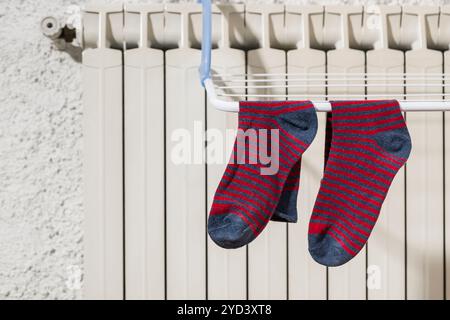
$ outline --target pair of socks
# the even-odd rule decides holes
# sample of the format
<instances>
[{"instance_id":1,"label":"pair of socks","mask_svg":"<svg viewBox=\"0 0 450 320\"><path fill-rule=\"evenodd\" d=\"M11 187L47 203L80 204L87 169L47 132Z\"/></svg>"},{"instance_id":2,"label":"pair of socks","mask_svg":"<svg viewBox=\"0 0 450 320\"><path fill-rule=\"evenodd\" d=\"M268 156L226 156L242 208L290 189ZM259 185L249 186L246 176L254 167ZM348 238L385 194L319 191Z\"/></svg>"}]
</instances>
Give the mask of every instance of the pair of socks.
<instances>
[{"instance_id":1,"label":"pair of socks","mask_svg":"<svg viewBox=\"0 0 450 320\"><path fill-rule=\"evenodd\" d=\"M318 263L328 266L338 266L348 261L361 250L371 233L390 185L396 173L406 161L411 149L411 141L397 101L345 101L332 103L332 132L327 132L325 172L310 221L308 236L310 253ZM273 175L261 175L261 169L267 165L259 162L251 164L230 162L216 193L208 222L208 231L213 241L223 248L238 248L254 240L270 220L294 222L297 216L296 205L300 170L301 156L313 140L317 130L317 117L313 106L309 101L299 102L240 102L239 128L245 131L249 129L260 130L275 129L279 131L279 170ZM246 152L251 147L244 138ZM235 143L234 155L238 150L239 144Z\"/></svg>"}]
</instances>

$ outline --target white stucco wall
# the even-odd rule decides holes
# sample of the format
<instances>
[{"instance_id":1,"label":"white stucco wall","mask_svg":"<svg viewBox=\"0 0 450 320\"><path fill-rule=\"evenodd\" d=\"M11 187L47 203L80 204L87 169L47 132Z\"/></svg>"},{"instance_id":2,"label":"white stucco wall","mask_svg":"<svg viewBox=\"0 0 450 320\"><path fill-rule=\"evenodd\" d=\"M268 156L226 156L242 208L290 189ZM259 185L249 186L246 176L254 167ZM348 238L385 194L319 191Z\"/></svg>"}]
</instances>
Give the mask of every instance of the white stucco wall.
<instances>
[{"instance_id":1,"label":"white stucco wall","mask_svg":"<svg viewBox=\"0 0 450 320\"><path fill-rule=\"evenodd\" d=\"M88 1L82 0L0 0L0 299L72 299L81 297L81 291L73 288L66 283L83 263L83 251L82 150L83 142L81 121L82 117L81 65L66 53L55 50L48 39L42 35L39 25L42 18L49 15L60 16L69 5L83 5ZM439 4L447 1L410 0L400 1L331 1L317 1L323 3L360 3ZM314 3L306 0L289 0L284 3ZM256 2L284 2L273 0L265 0ZM119 0L109 0L108 2L122 2ZM137 0L129 2L150 2Z\"/></svg>"}]
</instances>

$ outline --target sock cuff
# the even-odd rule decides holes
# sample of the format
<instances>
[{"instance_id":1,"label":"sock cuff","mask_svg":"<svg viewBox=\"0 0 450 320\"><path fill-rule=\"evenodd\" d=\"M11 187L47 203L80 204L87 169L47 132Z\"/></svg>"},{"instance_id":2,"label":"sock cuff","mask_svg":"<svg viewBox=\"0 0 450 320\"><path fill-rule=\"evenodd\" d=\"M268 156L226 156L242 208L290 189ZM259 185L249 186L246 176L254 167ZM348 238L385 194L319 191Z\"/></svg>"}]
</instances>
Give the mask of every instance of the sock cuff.
<instances>
[{"instance_id":1,"label":"sock cuff","mask_svg":"<svg viewBox=\"0 0 450 320\"><path fill-rule=\"evenodd\" d=\"M302 101L289 101L240 101L240 108L239 113L242 114L260 113L268 115L277 115L292 112L309 109L315 108L311 101L306 100Z\"/></svg>"},{"instance_id":2,"label":"sock cuff","mask_svg":"<svg viewBox=\"0 0 450 320\"><path fill-rule=\"evenodd\" d=\"M396 129L406 127L406 125L399 104L397 100L364 100L360 101L331 101L332 109L332 127L338 130L341 129L371 133Z\"/></svg>"}]
</instances>

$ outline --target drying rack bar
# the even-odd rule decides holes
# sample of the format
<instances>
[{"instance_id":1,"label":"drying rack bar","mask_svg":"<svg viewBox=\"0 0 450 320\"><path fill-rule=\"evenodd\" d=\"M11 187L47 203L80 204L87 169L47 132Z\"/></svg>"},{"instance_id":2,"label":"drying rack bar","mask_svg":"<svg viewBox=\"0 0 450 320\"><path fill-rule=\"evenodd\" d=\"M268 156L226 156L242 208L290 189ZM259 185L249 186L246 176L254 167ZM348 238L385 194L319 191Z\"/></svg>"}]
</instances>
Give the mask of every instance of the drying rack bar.
<instances>
[{"instance_id":1,"label":"drying rack bar","mask_svg":"<svg viewBox=\"0 0 450 320\"><path fill-rule=\"evenodd\" d=\"M431 100L427 101L419 100L398 100L402 111L407 112L436 111L450 111L449 101L439 100ZM211 79L205 79L204 84L211 104L219 110L229 112L239 112L239 101L228 101L219 99ZM331 112L331 105L329 101L321 100L313 100L312 102L315 108L319 112ZM281 95L277 98L285 98L280 100L285 100L287 96L285 95ZM261 95L255 95L251 97L254 98L261 97ZM352 100L346 95L344 100ZM363 100L361 95L355 100ZM439 94L440 98L446 95L444 94ZM296 97L300 99L302 97L296 94ZM333 95L333 99L336 99L337 95ZM311 94L309 95L314 97L317 95ZM307 94L303 98L307 99ZM272 95L269 97L276 98ZM424 93L419 95L424 96ZM242 98L242 95L238 96Z\"/></svg>"},{"instance_id":2,"label":"drying rack bar","mask_svg":"<svg viewBox=\"0 0 450 320\"><path fill-rule=\"evenodd\" d=\"M215 85L215 89L263 89L286 88L309 88L332 87L369 87L386 87L386 84L382 83L368 84L369 83L357 84L348 83L338 84L331 84L327 83L323 84L312 84L306 83L304 84L290 84L268 85L255 85L233 86L229 86ZM402 84L393 83L389 86L394 88L413 87L431 87L436 88L443 87L441 88L450 87L450 83L446 84L440 84L424 83ZM292 81L303 81L301 80L289 80ZM268 80L265 82L273 82ZM383 92L379 94L386 94Z\"/></svg>"},{"instance_id":3,"label":"drying rack bar","mask_svg":"<svg viewBox=\"0 0 450 320\"><path fill-rule=\"evenodd\" d=\"M295 94L231 94L219 93L218 96L223 97L231 97L254 98L265 98L263 99L272 98L302 98L306 99L310 97L333 100L339 99L348 100L381 99L389 100L393 98L386 97L386 93L372 94L338 94L322 95L313 93ZM446 97L450 96L450 93L427 93L429 94L421 93L414 93L412 94L399 94L396 96L405 96L408 98L423 98L424 96L428 98L439 98ZM393 93L392 95L397 95ZM429 100L424 101L428 102Z\"/></svg>"},{"instance_id":4,"label":"drying rack bar","mask_svg":"<svg viewBox=\"0 0 450 320\"><path fill-rule=\"evenodd\" d=\"M326 77L334 76L357 77L364 78L374 76L381 76L389 78L394 77L404 77L409 76L426 77L426 78L430 77L445 78L447 75L440 73L429 73L425 74L421 73L308 73L308 76ZM237 77L246 76L257 77L280 76L305 76L305 74L299 73L247 73L241 74L215 74L211 75L211 78L224 77Z\"/></svg>"},{"instance_id":5,"label":"drying rack bar","mask_svg":"<svg viewBox=\"0 0 450 320\"><path fill-rule=\"evenodd\" d=\"M211 74L212 26L212 11L211 0L200 0L203 9L202 16L203 25L202 36L202 58L200 68L200 80L206 91L210 102L216 109L229 112L239 112L239 102L229 100L244 100L248 98L274 99L279 100L299 99L303 100L313 97L320 100L311 100L318 112L331 112L331 106L327 99L360 100L371 98L379 99L387 95L391 95L390 100L394 96L402 96L406 100L398 100L402 111L408 112L423 111L450 111L450 99L446 100L450 93L444 93L444 89L450 85L445 82L450 78L441 73L392 73L388 74L378 73L355 73L351 74L345 73L289 74L280 73L256 74ZM375 93L355 95L342 93L326 95L319 95L312 93L306 94L264 94L248 93L240 94L223 92L223 90L234 90L239 89L244 92L248 89L258 90L278 88L312 88L319 87L385 87L406 89L408 87L425 87L425 93ZM443 92L428 92L428 88ZM303 81L308 83L303 84L293 83ZM372 83L373 81L385 82L387 83ZM226 85L227 81L234 85ZM323 82L321 85L313 82ZM261 82L263 85L254 85ZM215 85L214 81L220 83ZM362 83L351 83L358 81ZM425 98L429 100L419 100Z\"/></svg>"}]
</instances>

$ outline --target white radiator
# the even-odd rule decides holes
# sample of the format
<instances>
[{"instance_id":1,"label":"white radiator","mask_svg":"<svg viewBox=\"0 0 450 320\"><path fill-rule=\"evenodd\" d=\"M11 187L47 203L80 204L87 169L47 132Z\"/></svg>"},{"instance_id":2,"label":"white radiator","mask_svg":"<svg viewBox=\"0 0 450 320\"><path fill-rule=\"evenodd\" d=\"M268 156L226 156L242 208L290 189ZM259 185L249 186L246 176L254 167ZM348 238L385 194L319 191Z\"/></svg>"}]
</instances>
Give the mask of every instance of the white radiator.
<instances>
[{"instance_id":1,"label":"white radiator","mask_svg":"<svg viewBox=\"0 0 450 320\"><path fill-rule=\"evenodd\" d=\"M83 24L85 182L85 256L84 297L94 299L442 299L450 295L450 226L450 214L446 201L450 196L446 182L450 175L450 115L439 112L407 114L407 121L413 144L413 150L406 167L399 172L392 186L378 222L366 248L345 266L327 269L314 262L307 251L307 226L322 175L325 134L325 114L319 114L320 127L314 142L303 157L298 205L300 215L298 224L273 223L249 246L235 250L223 250L207 238L206 221L213 196L226 164L176 164L170 159L175 145L171 138L175 129L185 128L193 134L200 123L203 134L209 129L224 130L237 127L237 116L209 107L198 77L201 36L201 6L194 4L153 5L97 6L85 9ZM450 67L450 7L389 7L386 19L380 19L373 7L297 6L269 5L214 6L212 70L221 73L297 73L328 72L348 74L355 73L438 73ZM364 96L371 93L371 86L354 86L329 88L317 87L309 92L311 96L341 94ZM393 83L369 79L368 83L395 98L406 93ZM426 90L444 93L442 83L431 84ZM417 90L412 81L405 86L408 93Z\"/></svg>"}]
</instances>

